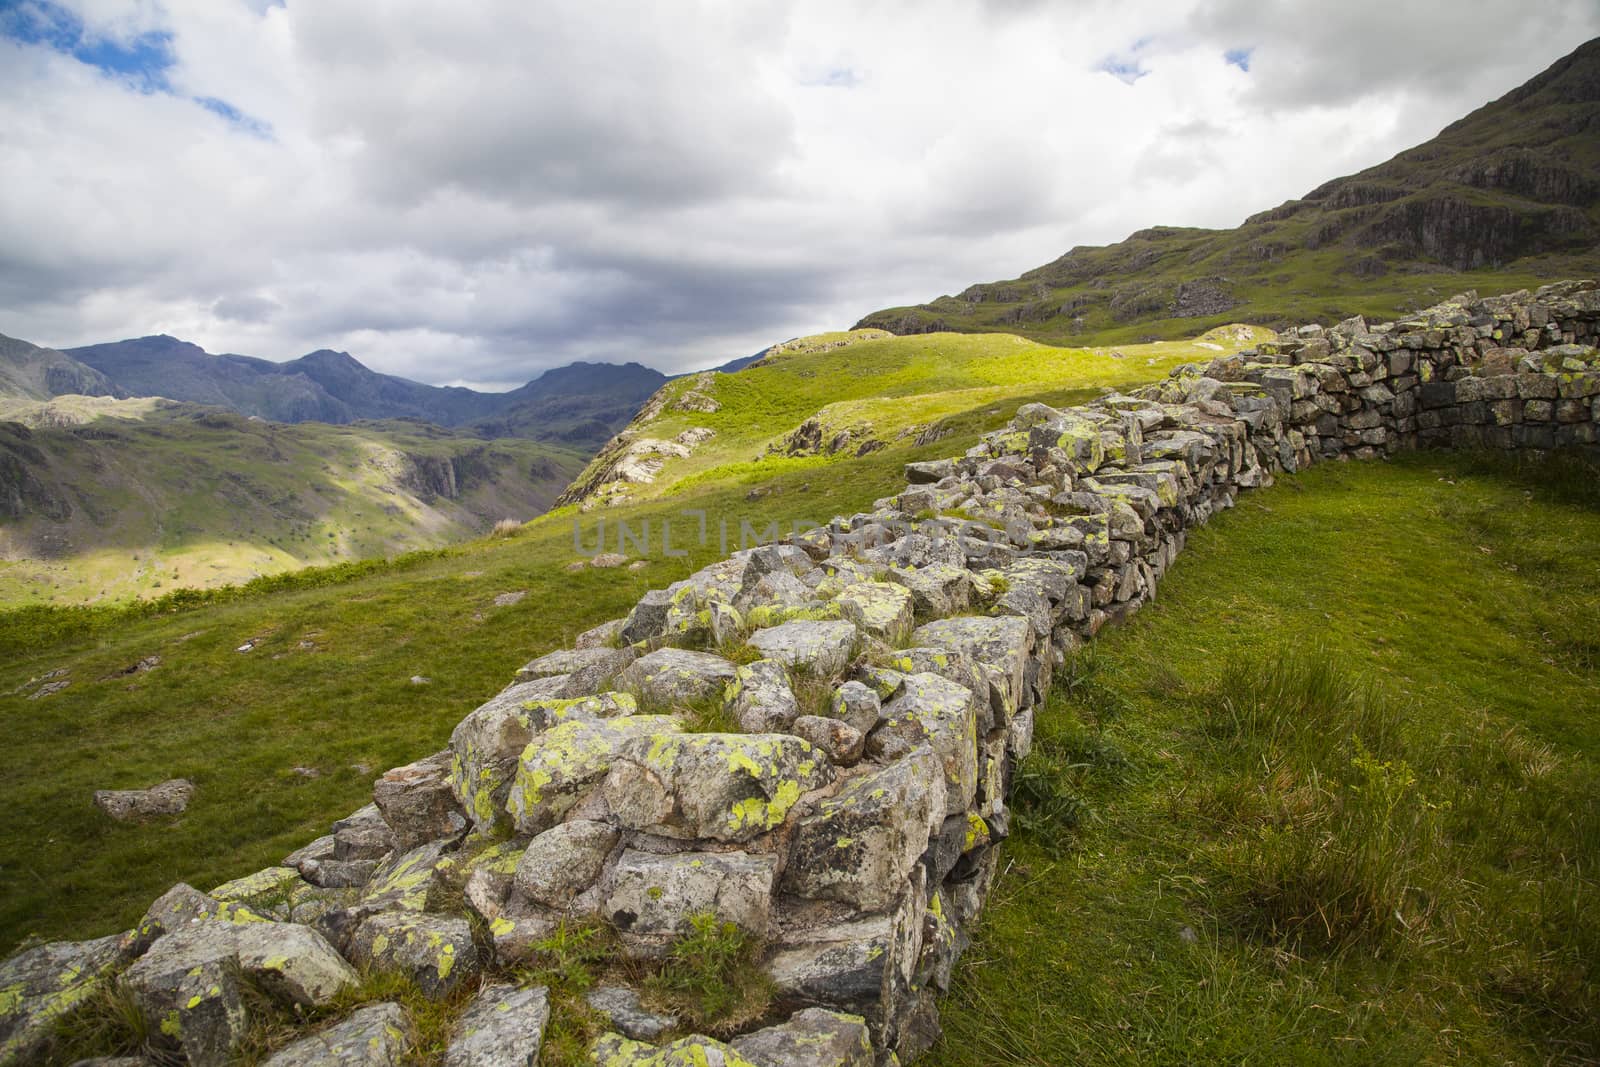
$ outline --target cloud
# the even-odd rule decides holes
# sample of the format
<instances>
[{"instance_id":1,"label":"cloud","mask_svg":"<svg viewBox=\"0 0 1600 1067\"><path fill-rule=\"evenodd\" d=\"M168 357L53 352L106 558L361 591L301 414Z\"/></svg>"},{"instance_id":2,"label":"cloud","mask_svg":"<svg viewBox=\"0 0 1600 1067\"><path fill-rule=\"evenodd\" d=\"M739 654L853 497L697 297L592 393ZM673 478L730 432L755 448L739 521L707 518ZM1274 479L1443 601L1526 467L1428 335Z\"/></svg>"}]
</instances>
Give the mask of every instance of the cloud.
<instances>
[{"instance_id":1,"label":"cloud","mask_svg":"<svg viewBox=\"0 0 1600 1067\"><path fill-rule=\"evenodd\" d=\"M1513 3L1472 0L1448 21L1420 1L1312 11L1290 3L1196 0L1180 8L1151 0L1064 5L1024 0L693 0L666 6L603 0L455 5L395 0L381 17L359 0L18 0L0 11L0 169L0 331L58 347L165 331L213 349L286 359L320 347L347 350L375 368L433 382L515 384L571 359L638 360L670 371L717 364L784 337L847 325L865 312L1020 273L1078 244L1105 243L1152 224L1225 225L1426 139L1444 124L1523 81L1600 27L1593 5L1555 2L1535 21Z\"/></svg>"}]
</instances>

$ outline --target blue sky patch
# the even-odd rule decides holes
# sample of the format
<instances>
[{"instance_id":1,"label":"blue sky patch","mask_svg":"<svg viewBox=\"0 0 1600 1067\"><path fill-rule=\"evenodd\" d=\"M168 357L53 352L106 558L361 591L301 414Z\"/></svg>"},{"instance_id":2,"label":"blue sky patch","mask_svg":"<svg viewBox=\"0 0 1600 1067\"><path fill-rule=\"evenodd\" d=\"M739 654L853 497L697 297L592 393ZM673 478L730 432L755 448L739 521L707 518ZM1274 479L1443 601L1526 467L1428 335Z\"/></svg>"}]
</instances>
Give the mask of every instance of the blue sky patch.
<instances>
[{"instance_id":1,"label":"blue sky patch","mask_svg":"<svg viewBox=\"0 0 1600 1067\"><path fill-rule=\"evenodd\" d=\"M1132 84L1150 72L1142 68L1139 59L1111 57L1103 61L1096 69L1103 72L1109 73L1128 84Z\"/></svg>"},{"instance_id":2,"label":"blue sky patch","mask_svg":"<svg viewBox=\"0 0 1600 1067\"><path fill-rule=\"evenodd\" d=\"M23 44L43 46L70 56L145 93L169 91L167 72L175 63L171 34L164 31L150 31L129 39L118 39L90 34L78 15L50 0L0 0L0 36Z\"/></svg>"},{"instance_id":3,"label":"blue sky patch","mask_svg":"<svg viewBox=\"0 0 1600 1067\"><path fill-rule=\"evenodd\" d=\"M245 114L227 101L212 97L195 97L193 101L203 108L223 118L240 131L265 140L271 140L273 133L271 125L264 121Z\"/></svg>"},{"instance_id":4,"label":"blue sky patch","mask_svg":"<svg viewBox=\"0 0 1600 1067\"><path fill-rule=\"evenodd\" d=\"M1248 72L1250 68L1251 59L1254 49L1249 48L1227 50L1224 54L1225 63L1236 66L1243 71Z\"/></svg>"}]
</instances>

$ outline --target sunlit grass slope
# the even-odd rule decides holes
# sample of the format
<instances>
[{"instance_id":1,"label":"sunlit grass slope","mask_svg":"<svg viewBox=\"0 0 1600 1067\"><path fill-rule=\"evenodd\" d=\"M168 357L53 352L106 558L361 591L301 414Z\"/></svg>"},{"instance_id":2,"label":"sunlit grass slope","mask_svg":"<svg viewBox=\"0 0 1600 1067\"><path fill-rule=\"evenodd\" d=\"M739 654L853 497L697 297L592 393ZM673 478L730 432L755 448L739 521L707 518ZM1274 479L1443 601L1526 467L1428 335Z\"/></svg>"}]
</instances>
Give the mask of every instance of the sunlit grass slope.
<instances>
[{"instance_id":1,"label":"sunlit grass slope","mask_svg":"<svg viewBox=\"0 0 1600 1067\"><path fill-rule=\"evenodd\" d=\"M1600 480L1592 463L1552 475L1530 461L1520 472L1470 458L1418 453L1387 464L1327 466L1254 495L1195 535L1153 604L1123 630L1103 634L1041 715L1038 744L1015 786L1019 833L1007 842L1002 875L943 1012L947 1033L931 1064L1448 1063L1594 1063L1600 1056L1600 570Z\"/></svg>"},{"instance_id":2,"label":"sunlit grass slope","mask_svg":"<svg viewBox=\"0 0 1600 1067\"><path fill-rule=\"evenodd\" d=\"M629 426L635 436L669 440L695 426L713 430L716 436L696 446L687 458L670 458L652 484L631 487L630 500L658 498L689 485L728 481L754 483L780 472L827 466L842 454L860 453L862 444L873 446L932 439L951 430L950 420L988 409L1011 411L1028 399L1056 402L1087 390L1127 387L1160 378L1173 366L1234 351L1271 332L1246 327L1217 330L1194 340L1110 348L1057 348L1008 334L887 336L880 331L826 334L799 340L739 373L692 376L667 385L665 401ZM786 437L813 418L820 426L823 447L792 455ZM685 401L691 393L721 405L717 411L695 410ZM827 443L845 429L851 432L849 444L830 454Z\"/></svg>"}]
</instances>

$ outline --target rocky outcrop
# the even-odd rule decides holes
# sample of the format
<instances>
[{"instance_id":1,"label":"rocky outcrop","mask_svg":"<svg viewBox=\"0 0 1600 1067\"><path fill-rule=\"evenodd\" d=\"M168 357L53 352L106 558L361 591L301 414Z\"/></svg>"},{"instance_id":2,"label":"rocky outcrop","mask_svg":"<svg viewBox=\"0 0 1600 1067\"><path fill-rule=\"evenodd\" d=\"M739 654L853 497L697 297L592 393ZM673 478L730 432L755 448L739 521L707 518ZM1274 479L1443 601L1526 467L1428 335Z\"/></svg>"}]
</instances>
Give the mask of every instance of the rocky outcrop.
<instances>
[{"instance_id":1,"label":"rocky outcrop","mask_svg":"<svg viewBox=\"0 0 1600 1067\"><path fill-rule=\"evenodd\" d=\"M911 464L906 489L828 527L733 555L641 600L628 617L529 663L510 687L466 717L444 752L384 775L370 805L279 865L204 893L175 886L126 937L32 949L0 964L0 1048L14 1060L47 1059L50 1024L96 990L117 981L142 1010L161 1054L203 1064L226 1061L250 1023L245 979L286 1006L322 1007L355 980L352 964L409 977L424 994L444 998L486 973L507 975L566 920L609 924L626 961L592 997L613 1025L590 1049L597 1063L627 1065L716 1062L791 1067L907 1063L938 1038L938 1003L985 900L1012 822L1006 796L1057 668L1085 641L1149 603L1193 528L1283 472L1429 445L1537 449L1595 445L1600 397L1600 285L1581 281L1485 300L1468 293L1399 323L1301 327L1255 349L1176 369L1164 382L1067 410L1032 403L961 457ZM711 916L751 936L776 996L768 1013L728 1040L680 1036L621 982ZM542 993L489 986L451 1039L450 1062L476 1062L477 1049L532 1063L547 1017ZM404 1012L376 1004L292 1045L271 1062L393 1062L408 1041ZM700 731L707 719L749 729Z\"/></svg>"}]
</instances>

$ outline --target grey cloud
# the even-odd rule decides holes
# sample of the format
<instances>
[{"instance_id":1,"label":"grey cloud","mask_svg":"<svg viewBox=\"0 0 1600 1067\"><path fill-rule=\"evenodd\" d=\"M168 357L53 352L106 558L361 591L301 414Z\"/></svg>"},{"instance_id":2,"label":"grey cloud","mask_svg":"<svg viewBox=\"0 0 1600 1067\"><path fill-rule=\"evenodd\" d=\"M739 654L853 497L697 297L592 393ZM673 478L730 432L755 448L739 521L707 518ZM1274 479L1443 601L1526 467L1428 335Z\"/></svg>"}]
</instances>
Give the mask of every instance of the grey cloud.
<instances>
[{"instance_id":1,"label":"grey cloud","mask_svg":"<svg viewBox=\"0 0 1600 1067\"><path fill-rule=\"evenodd\" d=\"M1554 60L1553 41L1572 45L1600 31L1600 8L1590 0L1552 0L1539 4L1536 13L1522 0L1459 0L1443 7L1436 3L1368 0L1308 4L1287 0L1204 0L1187 21L1186 31L1212 44L1220 54L1233 49L1252 49L1250 69L1258 105L1273 110L1337 106L1380 94L1406 92L1438 98L1481 97L1480 103L1524 81Z\"/></svg>"},{"instance_id":2,"label":"grey cloud","mask_svg":"<svg viewBox=\"0 0 1600 1067\"><path fill-rule=\"evenodd\" d=\"M251 323L265 322L282 310L281 305L269 298L249 295L239 295L221 298L212 304L212 313L221 319L238 322Z\"/></svg>"}]
</instances>

